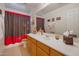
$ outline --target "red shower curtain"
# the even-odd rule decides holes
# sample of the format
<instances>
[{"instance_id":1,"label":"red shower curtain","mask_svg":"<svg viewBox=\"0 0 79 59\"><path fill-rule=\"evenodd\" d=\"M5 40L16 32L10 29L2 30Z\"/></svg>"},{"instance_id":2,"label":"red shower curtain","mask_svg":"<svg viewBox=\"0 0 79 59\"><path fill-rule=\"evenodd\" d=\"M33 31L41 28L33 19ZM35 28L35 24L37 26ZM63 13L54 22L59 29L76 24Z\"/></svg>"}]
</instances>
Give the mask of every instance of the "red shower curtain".
<instances>
[{"instance_id":1,"label":"red shower curtain","mask_svg":"<svg viewBox=\"0 0 79 59\"><path fill-rule=\"evenodd\" d=\"M22 39L27 38L27 35L24 35L20 36L7 36L5 39L5 45L7 45L17 43L22 42Z\"/></svg>"},{"instance_id":2,"label":"red shower curtain","mask_svg":"<svg viewBox=\"0 0 79 59\"><path fill-rule=\"evenodd\" d=\"M22 39L27 38L26 32L27 33L31 32L30 31L30 16L17 13L8 11L5 11L5 45L7 45L17 43L22 41Z\"/></svg>"}]
</instances>

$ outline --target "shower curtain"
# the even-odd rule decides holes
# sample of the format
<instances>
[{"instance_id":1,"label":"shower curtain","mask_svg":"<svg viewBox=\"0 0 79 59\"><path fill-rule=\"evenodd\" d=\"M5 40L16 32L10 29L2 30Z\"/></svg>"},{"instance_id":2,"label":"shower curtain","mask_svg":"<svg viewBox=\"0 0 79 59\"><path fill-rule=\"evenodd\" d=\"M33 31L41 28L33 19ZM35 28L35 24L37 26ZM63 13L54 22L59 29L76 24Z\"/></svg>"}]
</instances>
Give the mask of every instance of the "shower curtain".
<instances>
[{"instance_id":1,"label":"shower curtain","mask_svg":"<svg viewBox=\"0 0 79 59\"><path fill-rule=\"evenodd\" d=\"M36 17L36 22L37 28L36 26L37 30L38 31L41 27L42 31L43 29L45 33L44 24L44 18L38 17Z\"/></svg>"},{"instance_id":2,"label":"shower curtain","mask_svg":"<svg viewBox=\"0 0 79 59\"><path fill-rule=\"evenodd\" d=\"M21 42L23 38L27 38L27 35L26 34L30 32L30 16L17 13L8 11L5 11L5 45L7 45Z\"/></svg>"}]
</instances>

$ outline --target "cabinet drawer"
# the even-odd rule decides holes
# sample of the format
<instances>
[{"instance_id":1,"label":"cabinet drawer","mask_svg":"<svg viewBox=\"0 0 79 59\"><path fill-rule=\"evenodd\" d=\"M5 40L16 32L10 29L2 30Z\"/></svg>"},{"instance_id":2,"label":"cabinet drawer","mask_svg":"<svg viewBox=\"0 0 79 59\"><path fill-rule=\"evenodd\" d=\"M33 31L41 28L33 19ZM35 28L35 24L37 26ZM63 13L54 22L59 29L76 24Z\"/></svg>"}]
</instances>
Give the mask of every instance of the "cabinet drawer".
<instances>
[{"instance_id":1,"label":"cabinet drawer","mask_svg":"<svg viewBox=\"0 0 79 59\"><path fill-rule=\"evenodd\" d=\"M51 48L50 49L50 56L63 56L65 55Z\"/></svg>"},{"instance_id":2,"label":"cabinet drawer","mask_svg":"<svg viewBox=\"0 0 79 59\"><path fill-rule=\"evenodd\" d=\"M37 48L37 53L36 51L37 56L48 56L48 54L38 47Z\"/></svg>"},{"instance_id":3,"label":"cabinet drawer","mask_svg":"<svg viewBox=\"0 0 79 59\"><path fill-rule=\"evenodd\" d=\"M29 36L28 35L27 39L34 43L35 44L36 44L36 40L33 38Z\"/></svg>"},{"instance_id":4,"label":"cabinet drawer","mask_svg":"<svg viewBox=\"0 0 79 59\"><path fill-rule=\"evenodd\" d=\"M48 55L49 53L49 47L40 42L37 41L37 46L47 53Z\"/></svg>"}]
</instances>

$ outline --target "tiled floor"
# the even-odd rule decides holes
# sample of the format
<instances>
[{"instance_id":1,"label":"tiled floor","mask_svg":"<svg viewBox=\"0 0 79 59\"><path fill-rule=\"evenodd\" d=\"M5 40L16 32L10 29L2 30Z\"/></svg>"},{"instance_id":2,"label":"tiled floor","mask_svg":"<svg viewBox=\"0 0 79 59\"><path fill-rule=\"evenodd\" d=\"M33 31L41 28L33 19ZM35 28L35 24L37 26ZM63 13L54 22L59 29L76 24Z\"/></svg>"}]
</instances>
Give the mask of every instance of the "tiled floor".
<instances>
[{"instance_id":1,"label":"tiled floor","mask_svg":"<svg viewBox=\"0 0 79 59\"><path fill-rule=\"evenodd\" d=\"M27 48L25 48L22 46L17 46L13 47L5 49L4 54L2 55L7 56L30 56L29 52L28 52Z\"/></svg>"}]
</instances>

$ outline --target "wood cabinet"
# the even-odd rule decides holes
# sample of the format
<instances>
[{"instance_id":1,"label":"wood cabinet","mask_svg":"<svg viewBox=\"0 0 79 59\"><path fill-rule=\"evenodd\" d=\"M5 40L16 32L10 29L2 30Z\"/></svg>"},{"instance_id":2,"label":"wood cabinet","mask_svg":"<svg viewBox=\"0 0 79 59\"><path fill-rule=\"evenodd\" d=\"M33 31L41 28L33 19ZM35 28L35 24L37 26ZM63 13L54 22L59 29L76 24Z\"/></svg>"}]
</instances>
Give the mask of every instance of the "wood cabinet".
<instances>
[{"instance_id":1,"label":"wood cabinet","mask_svg":"<svg viewBox=\"0 0 79 59\"><path fill-rule=\"evenodd\" d=\"M29 36L26 38L32 42L32 43L36 44L36 40L33 38Z\"/></svg>"},{"instance_id":2,"label":"wood cabinet","mask_svg":"<svg viewBox=\"0 0 79 59\"><path fill-rule=\"evenodd\" d=\"M49 47L42 43L38 41L37 42L37 46L48 54L49 54Z\"/></svg>"},{"instance_id":3,"label":"wood cabinet","mask_svg":"<svg viewBox=\"0 0 79 59\"><path fill-rule=\"evenodd\" d=\"M28 41L28 49L31 55L34 56L63 56L65 55L61 53L52 48L51 48L48 46L36 40L29 36L27 37Z\"/></svg>"},{"instance_id":4,"label":"wood cabinet","mask_svg":"<svg viewBox=\"0 0 79 59\"><path fill-rule=\"evenodd\" d=\"M65 56L63 54L59 52L54 49L50 48L50 56Z\"/></svg>"},{"instance_id":5,"label":"wood cabinet","mask_svg":"<svg viewBox=\"0 0 79 59\"><path fill-rule=\"evenodd\" d=\"M28 41L28 50L32 56L36 56L36 40L32 40L34 39L30 37L27 37Z\"/></svg>"},{"instance_id":6,"label":"wood cabinet","mask_svg":"<svg viewBox=\"0 0 79 59\"><path fill-rule=\"evenodd\" d=\"M38 56L48 56L48 54L40 48L38 46L37 49L37 53L36 51L37 55Z\"/></svg>"},{"instance_id":7,"label":"wood cabinet","mask_svg":"<svg viewBox=\"0 0 79 59\"><path fill-rule=\"evenodd\" d=\"M31 43L31 54L32 56L36 56L36 45L33 43Z\"/></svg>"},{"instance_id":8,"label":"wood cabinet","mask_svg":"<svg viewBox=\"0 0 79 59\"><path fill-rule=\"evenodd\" d=\"M31 43L30 39L26 40L29 41L27 43L27 47L30 54L31 54Z\"/></svg>"}]
</instances>

